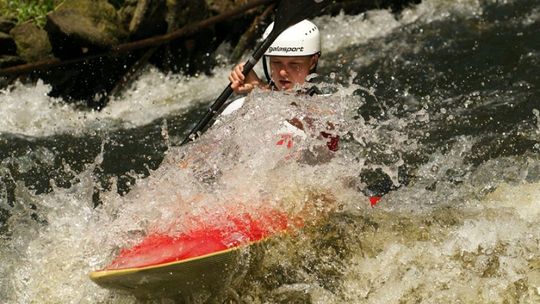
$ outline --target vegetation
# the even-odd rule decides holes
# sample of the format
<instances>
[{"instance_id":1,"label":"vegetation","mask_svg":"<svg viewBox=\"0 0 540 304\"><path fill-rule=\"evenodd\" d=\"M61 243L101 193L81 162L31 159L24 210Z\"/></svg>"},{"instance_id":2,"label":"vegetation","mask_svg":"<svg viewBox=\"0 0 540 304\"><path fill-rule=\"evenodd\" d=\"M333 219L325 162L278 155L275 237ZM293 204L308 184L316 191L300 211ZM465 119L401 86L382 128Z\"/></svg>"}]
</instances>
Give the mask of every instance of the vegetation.
<instances>
[{"instance_id":1,"label":"vegetation","mask_svg":"<svg viewBox=\"0 0 540 304\"><path fill-rule=\"evenodd\" d=\"M21 23L32 20L39 26L43 27L46 20L46 14L51 11L54 10L55 6L62 2L61 0L0 0L0 16L16 19L17 23Z\"/></svg>"}]
</instances>

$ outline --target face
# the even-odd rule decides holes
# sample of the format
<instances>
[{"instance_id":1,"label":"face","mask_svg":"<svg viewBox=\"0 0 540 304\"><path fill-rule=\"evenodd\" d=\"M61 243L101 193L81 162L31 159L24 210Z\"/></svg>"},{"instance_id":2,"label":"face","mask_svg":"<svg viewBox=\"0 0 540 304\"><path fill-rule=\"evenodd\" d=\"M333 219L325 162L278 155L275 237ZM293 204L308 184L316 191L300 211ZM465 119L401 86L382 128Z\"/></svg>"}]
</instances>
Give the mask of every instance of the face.
<instances>
[{"instance_id":1,"label":"face","mask_svg":"<svg viewBox=\"0 0 540 304\"><path fill-rule=\"evenodd\" d=\"M317 54L309 56L269 56L269 62L272 79L279 90L291 90L296 84L300 85L304 83L311 70L316 66L318 58Z\"/></svg>"}]
</instances>

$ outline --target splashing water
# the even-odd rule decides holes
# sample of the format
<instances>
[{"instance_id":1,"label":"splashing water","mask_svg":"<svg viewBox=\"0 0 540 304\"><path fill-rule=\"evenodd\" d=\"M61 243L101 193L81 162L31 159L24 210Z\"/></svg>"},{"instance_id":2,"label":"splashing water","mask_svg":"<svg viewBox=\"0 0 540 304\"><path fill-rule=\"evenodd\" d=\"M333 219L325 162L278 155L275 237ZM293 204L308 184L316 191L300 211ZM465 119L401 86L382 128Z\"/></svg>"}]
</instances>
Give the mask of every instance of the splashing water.
<instances>
[{"instance_id":1,"label":"splashing water","mask_svg":"<svg viewBox=\"0 0 540 304\"><path fill-rule=\"evenodd\" d=\"M227 68L216 69L214 77L203 76L186 79L149 70L131 89L101 112L86 112L45 96L49 89L45 84L17 85L0 94L1 132L46 138L27 139L35 148L18 153L7 151L0 165L0 231L0 303L140 303L132 296L99 288L87 278L88 272L105 266L121 248L138 243L146 234L157 231L175 233L189 230L188 217L196 215L210 220L231 210L255 208L263 205L321 220L294 234L271 240L262 246L263 254L243 249L237 275L224 284L220 300L254 303L534 303L540 301L539 215L540 211L540 146L538 68L538 5L533 1L432 1L404 10L399 18L382 9L357 16L322 17L316 20L324 34L322 71L331 76L321 83L335 91L329 96L308 97L274 92L253 92L239 111L221 119L197 141L184 147L174 147L174 118L216 96L226 80ZM134 184L126 195L117 194L121 177L111 180L112 189L100 189L100 203L95 207L96 170L107 162L129 167L137 161L123 154L111 159L106 137L99 152L81 156L80 170L58 161L58 152L45 136L73 132L88 141L87 133L95 130L132 129L125 139L114 137L121 146L149 124L155 124L169 144L161 162L144 177L133 173ZM360 177L364 170L380 171L389 178L392 188L373 209L363 193L372 181ZM45 181L31 173L57 166L74 180L67 186L54 185L48 192L35 185ZM321 131L340 136L339 151L331 152ZM305 132L290 131L285 122L297 117ZM201 303L213 300L210 294L196 294L192 302ZM514 41L512 48L500 41ZM157 298L148 301L159 303L165 300Z\"/></svg>"},{"instance_id":2,"label":"splashing water","mask_svg":"<svg viewBox=\"0 0 540 304\"><path fill-rule=\"evenodd\" d=\"M119 98L111 100L107 107L101 111L85 111L80 109L75 105L67 105L60 100L46 96L52 88L39 80L35 85L21 84L16 84L11 88L0 91L0 129L4 133L11 133L32 136L48 136L61 133L82 134L94 130L110 130L116 128L129 128L148 124L155 120L168 114L181 112L197 104L212 98L219 93L218 88L224 86L229 69L216 69L214 77L202 76L187 79L183 77L174 75L164 75L155 68L151 68L133 84L125 94Z\"/></svg>"}]
</instances>

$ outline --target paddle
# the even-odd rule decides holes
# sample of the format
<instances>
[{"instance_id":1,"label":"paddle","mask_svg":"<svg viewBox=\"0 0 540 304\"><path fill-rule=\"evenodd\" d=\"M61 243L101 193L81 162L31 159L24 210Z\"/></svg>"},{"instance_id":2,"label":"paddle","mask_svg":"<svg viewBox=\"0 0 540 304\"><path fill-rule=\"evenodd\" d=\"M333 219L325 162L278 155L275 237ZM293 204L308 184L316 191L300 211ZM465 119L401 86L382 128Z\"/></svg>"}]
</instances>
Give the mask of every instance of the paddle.
<instances>
[{"instance_id":1,"label":"paddle","mask_svg":"<svg viewBox=\"0 0 540 304\"><path fill-rule=\"evenodd\" d=\"M289 27L303 20L312 16L319 11L331 1L329 0L281 0L277 8L276 17L273 29L266 39L260 43L250 58L245 64L243 68L243 74L247 75L262 56L278 36ZM231 82L210 107L203 117L191 131L181 144L182 145L197 138L199 134L206 126L216 114L233 92L231 85Z\"/></svg>"}]
</instances>

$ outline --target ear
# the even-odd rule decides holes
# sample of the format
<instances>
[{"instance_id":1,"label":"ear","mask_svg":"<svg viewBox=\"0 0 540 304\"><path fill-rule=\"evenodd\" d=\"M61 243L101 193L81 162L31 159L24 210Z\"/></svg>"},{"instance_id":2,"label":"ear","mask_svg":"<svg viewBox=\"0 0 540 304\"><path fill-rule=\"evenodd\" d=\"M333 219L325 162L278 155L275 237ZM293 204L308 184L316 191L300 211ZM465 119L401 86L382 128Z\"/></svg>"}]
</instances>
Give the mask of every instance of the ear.
<instances>
[{"instance_id":1,"label":"ear","mask_svg":"<svg viewBox=\"0 0 540 304\"><path fill-rule=\"evenodd\" d=\"M315 54L311 56L310 69L311 70L315 69L317 66L318 61L319 57L319 54Z\"/></svg>"}]
</instances>

